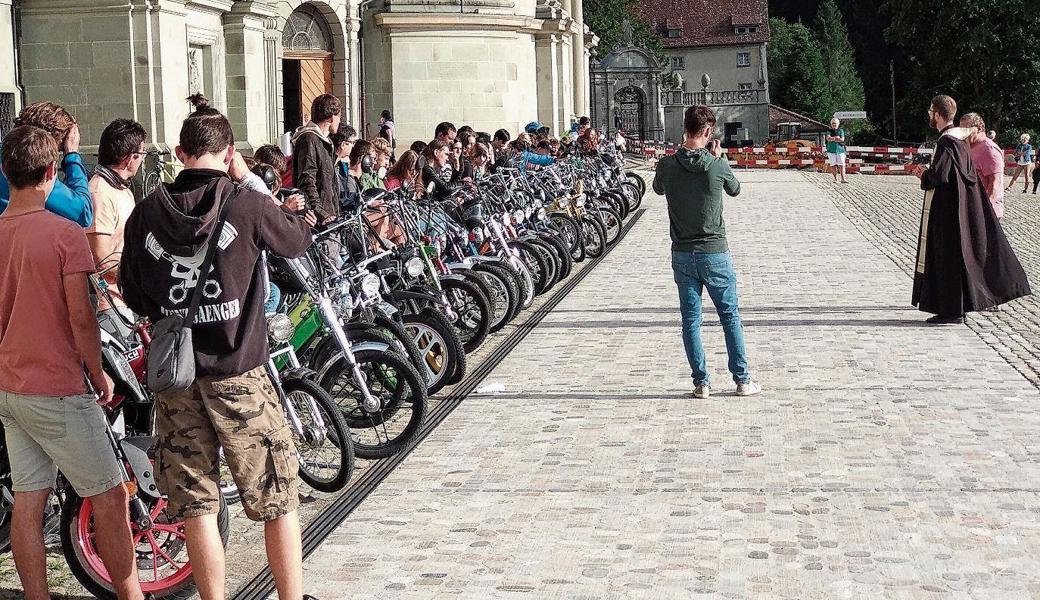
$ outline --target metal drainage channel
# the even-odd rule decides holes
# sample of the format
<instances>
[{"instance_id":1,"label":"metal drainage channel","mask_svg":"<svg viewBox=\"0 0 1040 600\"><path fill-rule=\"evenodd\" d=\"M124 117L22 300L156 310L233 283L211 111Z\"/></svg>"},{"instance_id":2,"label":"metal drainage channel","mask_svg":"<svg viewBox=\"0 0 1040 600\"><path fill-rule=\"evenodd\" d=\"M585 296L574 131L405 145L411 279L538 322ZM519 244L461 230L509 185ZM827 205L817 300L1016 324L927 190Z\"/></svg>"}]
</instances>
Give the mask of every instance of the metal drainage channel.
<instances>
[{"instance_id":1,"label":"metal drainage channel","mask_svg":"<svg viewBox=\"0 0 1040 600\"><path fill-rule=\"evenodd\" d=\"M302 536L304 559L308 558L320 545L432 431L444 421L540 322L547 315L627 236L646 209L639 209L632 216L615 243L598 258L594 259L571 278L549 299L503 340L481 364L467 375L427 416L426 421L414 442L398 454L375 463L341 495L318 514L304 530ZM270 567L268 565L232 596L232 600L265 600L276 591Z\"/></svg>"}]
</instances>

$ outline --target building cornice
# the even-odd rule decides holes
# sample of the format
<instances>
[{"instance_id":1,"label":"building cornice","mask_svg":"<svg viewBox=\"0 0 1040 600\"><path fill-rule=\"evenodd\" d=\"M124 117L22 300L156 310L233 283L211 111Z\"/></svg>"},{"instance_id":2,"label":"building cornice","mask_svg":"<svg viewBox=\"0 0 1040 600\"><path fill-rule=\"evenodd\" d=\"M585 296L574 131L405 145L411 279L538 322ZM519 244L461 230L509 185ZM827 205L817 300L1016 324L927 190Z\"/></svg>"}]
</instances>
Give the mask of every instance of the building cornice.
<instances>
[{"instance_id":1,"label":"building cornice","mask_svg":"<svg viewBox=\"0 0 1040 600\"><path fill-rule=\"evenodd\" d=\"M143 11L162 12L180 15L185 14L185 0L34 0L31 4L19 3L19 9L23 15L41 15L86 13L91 15L106 14L126 14L132 11Z\"/></svg>"},{"instance_id":2,"label":"building cornice","mask_svg":"<svg viewBox=\"0 0 1040 600\"><path fill-rule=\"evenodd\" d=\"M234 0L187 0L185 6L190 9L221 15L230 11L235 3Z\"/></svg>"},{"instance_id":3,"label":"building cornice","mask_svg":"<svg viewBox=\"0 0 1040 600\"><path fill-rule=\"evenodd\" d=\"M406 13L384 12L374 16L374 21L377 26L391 33L431 31L485 31L489 30L537 33L542 30L542 20L519 16L470 13L463 14L429 13Z\"/></svg>"}]
</instances>

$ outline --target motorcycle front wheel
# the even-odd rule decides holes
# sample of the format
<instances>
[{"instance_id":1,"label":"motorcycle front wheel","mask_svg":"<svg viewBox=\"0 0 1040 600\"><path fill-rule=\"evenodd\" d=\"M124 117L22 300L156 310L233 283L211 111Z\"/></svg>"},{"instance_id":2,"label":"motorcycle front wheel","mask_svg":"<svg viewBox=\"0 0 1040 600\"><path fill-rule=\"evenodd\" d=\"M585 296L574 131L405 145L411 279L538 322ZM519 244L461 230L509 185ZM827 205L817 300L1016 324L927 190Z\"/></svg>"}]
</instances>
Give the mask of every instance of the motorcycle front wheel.
<instances>
[{"instance_id":1,"label":"motorcycle front wheel","mask_svg":"<svg viewBox=\"0 0 1040 600\"><path fill-rule=\"evenodd\" d=\"M338 407L326 391L309 379L293 378L281 382L286 402L290 404L299 419L303 431L298 431L295 425L290 424L299 462L299 477L308 485L318 491L329 493L338 491L347 485L354 468L354 451L350 431Z\"/></svg>"},{"instance_id":2,"label":"motorcycle front wheel","mask_svg":"<svg viewBox=\"0 0 1040 600\"><path fill-rule=\"evenodd\" d=\"M427 407L427 395L418 373L407 360L392 352L376 350L364 350L353 353L361 372L362 381L358 381L352 369L343 356L338 356L334 365L326 371L320 382L337 405L350 429L355 455L367 459L387 458L403 450L418 434L424 419ZM362 386L366 387L372 397L378 400L380 408L372 411L365 408Z\"/></svg>"}]
</instances>

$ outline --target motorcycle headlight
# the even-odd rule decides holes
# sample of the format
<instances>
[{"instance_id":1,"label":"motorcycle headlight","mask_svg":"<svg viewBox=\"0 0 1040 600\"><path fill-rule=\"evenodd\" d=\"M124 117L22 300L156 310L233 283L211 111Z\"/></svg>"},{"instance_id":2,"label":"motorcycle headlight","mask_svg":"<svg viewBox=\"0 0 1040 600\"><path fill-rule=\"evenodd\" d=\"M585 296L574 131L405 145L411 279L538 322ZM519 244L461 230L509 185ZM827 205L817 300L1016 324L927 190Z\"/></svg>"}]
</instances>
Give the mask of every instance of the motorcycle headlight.
<instances>
[{"instance_id":1,"label":"motorcycle headlight","mask_svg":"<svg viewBox=\"0 0 1040 600\"><path fill-rule=\"evenodd\" d=\"M381 284L379 278L375 274L369 273L364 276L361 283L362 292L368 297L375 297L379 292Z\"/></svg>"},{"instance_id":2,"label":"motorcycle headlight","mask_svg":"<svg viewBox=\"0 0 1040 600\"><path fill-rule=\"evenodd\" d=\"M291 321L287 315L280 313L275 313L267 318L268 332L269 338L273 341L279 344L284 343L291 339L294 333L294 327Z\"/></svg>"},{"instance_id":3,"label":"motorcycle headlight","mask_svg":"<svg viewBox=\"0 0 1040 600\"><path fill-rule=\"evenodd\" d=\"M524 221L526 215L523 210L519 210L514 211L513 215L514 223L518 224Z\"/></svg>"},{"instance_id":4,"label":"motorcycle headlight","mask_svg":"<svg viewBox=\"0 0 1040 600\"><path fill-rule=\"evenodd\" d=\"M577 198L575 202L576 207L581 208L585 205L585 199L582 195L581 197Z\"/></svg>"},{"instance_id":5,"label":"motorcycle headlight","mask_svg":"<svg viewBox=\"0 0 1040 600\"><path fill-rule=\"evenodd\" d=\"M565 208L568 207L570 203L570 199L566 197L561 197L563 198L560 198L558 203L561 208Z\"/></svg>"},{"instance_id":6,"label":"motorcycle headlight","mask_svg":"<svg viewBox=\"0 0 1040 600\"><path fill-rule=\"evenodd\" d=\"M537 216L538 220L545 220L547 215L546 210L543 208L539 208L537 212Z\"/></svg>"},{"instance_id":7,"label":"motorcycle headlight","mask_svg":"<svg viewBox=\"0 0 1040 600\"><path fill-rule=\"evenodd\" d=\"M411 257L405 263L405 269L408 275L412 277L417 277L423 272L424 268L422 260L418 257Z\"/></svg>"},{"instance_id":8,"label":"motorcycle headlight","mask_svg":"<svg viewBox=\"0 0 1040 600\"><path fill-rule=\"evenodd\" d=\"M525 209L525 217L529 217L528 218L534 214L534 210L532 207L528 206Z\"/></svg>"}]
</instances>

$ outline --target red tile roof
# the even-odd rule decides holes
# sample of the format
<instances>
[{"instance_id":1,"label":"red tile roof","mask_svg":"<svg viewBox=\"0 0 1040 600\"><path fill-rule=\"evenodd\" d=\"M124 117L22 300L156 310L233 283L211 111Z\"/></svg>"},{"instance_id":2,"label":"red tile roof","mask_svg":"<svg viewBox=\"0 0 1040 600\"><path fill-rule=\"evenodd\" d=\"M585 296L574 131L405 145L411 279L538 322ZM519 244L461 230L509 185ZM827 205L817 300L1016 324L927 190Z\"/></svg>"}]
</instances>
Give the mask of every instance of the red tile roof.
<instances>
[{"instance_id":1,"label":"red tile roof","mask_svg":"<svg viewBox=\"0 0 1040 600\"><path fill-rule=\"evenodd\" d=\"M649 23L652 31L660 35L666 48L727 45L768 42L769 36L767 0L640 0L639 10ZM757 33L739 35L733 30L738 26L755 26L760 27ZM681 34L676 38L668 38L668 29L681 29Z\"/></svg>"}]
</instances>

